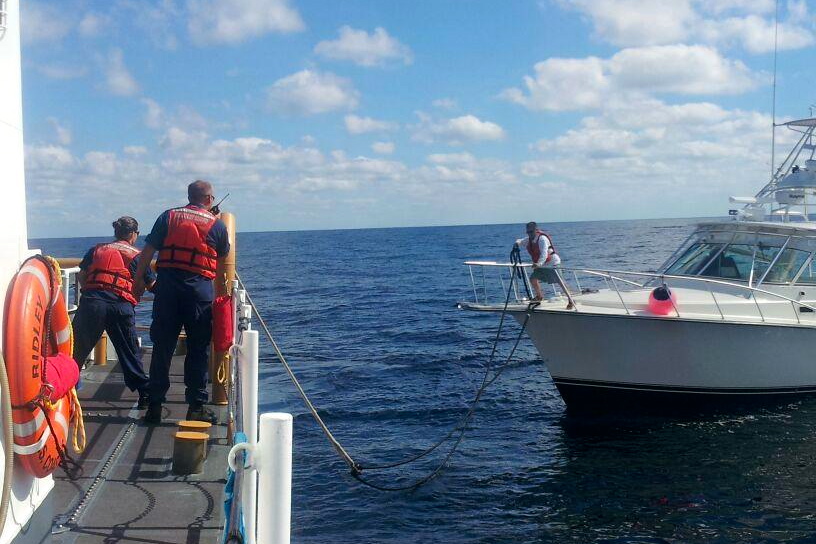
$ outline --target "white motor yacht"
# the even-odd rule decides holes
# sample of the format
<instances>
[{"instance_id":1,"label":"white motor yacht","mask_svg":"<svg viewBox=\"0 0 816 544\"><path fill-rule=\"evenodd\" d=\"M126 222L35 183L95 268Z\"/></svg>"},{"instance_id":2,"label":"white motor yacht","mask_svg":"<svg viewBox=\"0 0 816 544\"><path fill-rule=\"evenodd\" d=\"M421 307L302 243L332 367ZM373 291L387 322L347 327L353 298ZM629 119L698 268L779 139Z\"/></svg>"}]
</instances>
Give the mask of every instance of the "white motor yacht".
<instances>
[{"instance_id":1,"label":"white motor yacht","mask_svg":"<svg viewBox=\"0 0 816 544\"><path fill-rule=\"evenodd\" d=\"M797 143L770 181L756 196L730 199L744 208L730 211L730 220L699 223L693 233L656 272L558 268L569 288L572 306L565 297L531 305L525 292L526 273L511 291L509 299L488 300L486 286L475 278L489 277L491 267L513 267L508 263L469 261L475 301L460 303L463 308L476 311L508 312L525 325L568 408L612 407L656 401L662 406L694 408L712 401L752 401L816 393L816 368L808 354L816 342L816 233L816 117L783 123L801 135Z\"/></svg>"}]
</instances>

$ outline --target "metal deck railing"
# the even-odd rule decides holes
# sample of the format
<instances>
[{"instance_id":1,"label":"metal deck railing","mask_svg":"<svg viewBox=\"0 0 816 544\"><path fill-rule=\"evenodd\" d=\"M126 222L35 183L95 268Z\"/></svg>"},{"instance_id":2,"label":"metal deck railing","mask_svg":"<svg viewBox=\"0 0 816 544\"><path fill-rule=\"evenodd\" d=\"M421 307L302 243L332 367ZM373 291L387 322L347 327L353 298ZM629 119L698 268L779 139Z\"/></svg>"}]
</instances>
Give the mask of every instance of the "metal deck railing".
<instances>
[{"instance_id":1,"label":"metal deck railing","mask_svg":"<svg viewBox=\"0 0 816 544\"><path fill-rule=\"evenodd\" d=\"M228 406L232 446L228 459L230 467L236 473L233 500L225 525L225 542L241 542L245 544L288 544L290 539L292 443L292 415L282 413L259 413L259 332L252 329L252 309L245 292L236 280L233 284L233 345L230 349L231 366ZM62 268L62 294L71 313L75 313L81 296L76 277L79 267ZM150 327L139 324L136 329L145 330ZM230 539L229 535L240 535L240 539Z\"/></svg>"},{"instance_id":2,"label":"metal deck railing","mask_svg":"<svg viewBox=\"0 0 816 544\"><path fill-rule=\"evenodd\" d=\"M684 276L656 273L562 267L557 267L557 271L565 281L575 302L575 312L589 311L591 307L598 307L600 299L591 297L602 290L615 294L618 303L617 310L626 315L644 315L649 291L657 286L664 285L672 289L685 289L706 295L692 300L682 300L672 303L675 318L697 318L706 317L723 321L759 321L763 323L792 323L816 326L816 306L770 290L721 279L697 276ZM504 304L514 264L484 261L467 261L475 305ZM529 302L519 286L520 281L515 281L511 301L518 304ZM520 265L524 276L520 283L527 281L527 272L531 265ZM746 307L754 308L755 313L746 314ZM492 289L488 283L491 277L495 280ZM495 269L498 274L488 274L488 269ZM481 272L474 273L474 267L481 267ZM803 313L813 317L803 318ZM779 313L783 307L788 309Z\"/></svg>"}]
</instances>

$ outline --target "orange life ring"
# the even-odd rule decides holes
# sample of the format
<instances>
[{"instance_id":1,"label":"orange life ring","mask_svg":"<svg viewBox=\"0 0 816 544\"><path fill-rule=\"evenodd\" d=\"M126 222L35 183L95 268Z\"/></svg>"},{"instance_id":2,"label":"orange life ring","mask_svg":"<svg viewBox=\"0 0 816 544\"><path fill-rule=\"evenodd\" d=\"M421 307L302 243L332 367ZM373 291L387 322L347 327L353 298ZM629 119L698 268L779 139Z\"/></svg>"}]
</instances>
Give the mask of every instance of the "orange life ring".
<instances>
[{"instance_id":1,"label":"orange life ring","mask_svg":"<svg viewBox=\"0 0 816 544\"><path fill-rule=\"evenodd\" d=\"M44 375L45 357L59 352L71 356L72 343L70 323L64 299L59 292L59 279L50 263L43 257L36 256L26 260L12 281L5 302L4 337L3 344L10 389L14 435L13 451L24 470L36 477L43 477L53 472L62 460L69 434L70 401L67 395L52 404L47 400L48 390Z\"/></svg>"}]
</instances>

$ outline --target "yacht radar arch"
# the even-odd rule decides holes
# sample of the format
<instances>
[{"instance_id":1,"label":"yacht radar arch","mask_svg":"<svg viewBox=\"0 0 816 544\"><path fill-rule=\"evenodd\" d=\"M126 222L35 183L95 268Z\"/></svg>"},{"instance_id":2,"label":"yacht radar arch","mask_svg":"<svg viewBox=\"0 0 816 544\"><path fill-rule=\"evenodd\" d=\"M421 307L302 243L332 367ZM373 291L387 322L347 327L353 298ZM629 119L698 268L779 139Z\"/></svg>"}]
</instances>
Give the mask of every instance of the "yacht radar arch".
<instances>
[{"instance_id":1,"label":"yacht radar arch","mask_svg":"<svg viewBox=\"0 0 816 544\"><path fill-rule=\"evenodd\" d=\"M753 197L731 197L730 202L745 204L742 209L736 211L737 220L754 221L811 222L816 218L816 156L816 142L813 135L816 130L816 118L811 117L780 124L800 134L795 145L775 172L770 181Z\"/></svg>"}]
</instances>

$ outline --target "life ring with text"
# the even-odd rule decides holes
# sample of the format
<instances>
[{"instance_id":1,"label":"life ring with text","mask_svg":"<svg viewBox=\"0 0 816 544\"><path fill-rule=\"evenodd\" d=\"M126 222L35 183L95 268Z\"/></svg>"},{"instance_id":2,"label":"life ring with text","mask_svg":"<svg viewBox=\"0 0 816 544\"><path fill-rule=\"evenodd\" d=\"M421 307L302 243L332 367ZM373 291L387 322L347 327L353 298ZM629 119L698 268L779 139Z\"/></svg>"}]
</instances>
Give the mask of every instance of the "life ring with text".
<instances>
[{"instance_id":1,"label":"life ring with text","mask_svg":"<svg viewBox=\"0 0 816 544\"><path fill-rule=\"evenodd\" d=\"M13 279L6 295L3 344L11 397L14 441L13 451L23 469L35 477L43 477L53 472L64 461L71 414L71 404L68 395L58 399L52 398L53 388L46 379L47 358L58 353L71 357L72 345L71 325L64 299L59 288L60 280L51 264L45 257L35 256L25 261Z\"/></svg>"}]
</instances>

